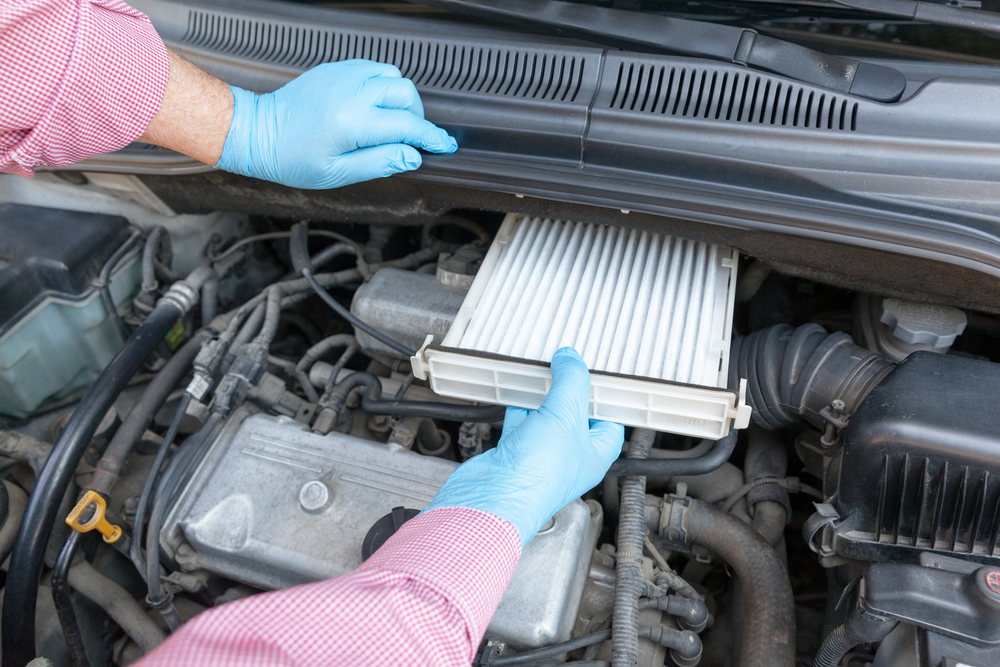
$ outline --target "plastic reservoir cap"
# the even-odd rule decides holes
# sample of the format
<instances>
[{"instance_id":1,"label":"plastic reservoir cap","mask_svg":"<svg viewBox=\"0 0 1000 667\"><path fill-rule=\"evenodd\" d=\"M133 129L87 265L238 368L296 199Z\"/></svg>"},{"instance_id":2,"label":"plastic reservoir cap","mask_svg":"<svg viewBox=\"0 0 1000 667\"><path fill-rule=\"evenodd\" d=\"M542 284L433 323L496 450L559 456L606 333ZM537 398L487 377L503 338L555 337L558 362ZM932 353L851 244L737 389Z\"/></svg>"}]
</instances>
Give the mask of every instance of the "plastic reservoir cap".
<instances>
[{"instance_id":1,"label":"plastic reservoir cap","mask_svg":"<svg viewBox=\"0 0 1000 667\"><path fill-rule=\"evenodd\" d=\"M937 348L950 347L967 326L967 317L964 312L956 308L903 300L894 298L888 298L883 301L883 310L880 321L891 328L895 337L909 344L925 344Z\"/></svg>"}]
</instances>

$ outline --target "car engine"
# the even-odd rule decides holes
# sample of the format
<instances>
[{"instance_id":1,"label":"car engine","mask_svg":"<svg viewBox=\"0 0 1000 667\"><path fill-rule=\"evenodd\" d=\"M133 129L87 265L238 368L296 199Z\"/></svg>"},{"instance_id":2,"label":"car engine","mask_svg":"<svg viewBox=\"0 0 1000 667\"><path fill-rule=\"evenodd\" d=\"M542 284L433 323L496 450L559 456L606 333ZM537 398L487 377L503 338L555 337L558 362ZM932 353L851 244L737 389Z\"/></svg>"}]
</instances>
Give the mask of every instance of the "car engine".
<instances>
[{"instance_id":1,"label":"car engine","mask_svg":"<svg viewBox=\"0 0 1000 667\"><path fill-rule=\"evenodd\" d=\"M107 175L88 183L45 173L23 195L0 202L0 554L5 562L4 633L30 622L8 616L13 604L36 610L30 628L39 653L56 665L129 665L201 611L241 598L350 573L428 503L456 466L498 444L505 405L528 406L545 394L547 365L524 355L484 350L462 368L448 332L505 303L484 288L511 222L550 218L458 209L415 225L351 223L220 213L169 215L138 203L133 177ZM783 272L739 251L704 243L694 248L724 268L685 280L629 284L598 276L588 289L623 295L607 330L637 322L636 350L660 334L650 315L683 298L708 329L725 333L717 347L677 344L676 358L703 354L710 372L691 382L666 380L609 363L594 371L593 413L628 424L625 451L599 486L560 510L527 545L477 654L476 665L619 665L612 647L632 643L637 666L842 665L985 667L1000 664L1000 441L995 421L1000 373L1000 315L910 299L874 284L850 288ZM540 282L514 294L511 303L557 289L541 272L558 258L539 251ZM633 585L636 624L620 620L620 588ZM87 213L73 206L74 191L91 197ZM32 501L48 497L48 515L32 514ZM524 376L505 375L512 360L527 367ZM521 325L542 329L547 310ZM528 260L507 281L535 270Z\"/></svg>"}]
</instances>

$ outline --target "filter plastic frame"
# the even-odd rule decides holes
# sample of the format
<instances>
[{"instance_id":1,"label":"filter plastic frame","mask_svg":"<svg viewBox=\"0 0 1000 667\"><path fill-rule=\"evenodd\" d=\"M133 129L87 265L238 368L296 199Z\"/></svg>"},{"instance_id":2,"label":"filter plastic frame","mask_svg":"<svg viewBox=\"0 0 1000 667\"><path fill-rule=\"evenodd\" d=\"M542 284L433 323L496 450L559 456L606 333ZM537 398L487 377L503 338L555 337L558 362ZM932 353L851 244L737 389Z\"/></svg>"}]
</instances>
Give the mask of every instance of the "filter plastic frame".
<instances>
[{"instance_id":1,"label":"filter plastic frame","mask_svg":"<svg viewBox=\"0 0 1000 667\"><path fill-rule=\"evenodd\" d=\"M707 374L714 386L698 385L616 372L617 368L591 369L590 418L609 420L632 426L702 438L721 438L728 434L731 428L745 428L749 422L751 409L745 402L745 380L739 383L739 393L727 388L728 356L735 294L737 253L729 249L712 248L721 260L719 264L728 273L727 290L723 301L717 304L717 310L724 304L724 323L719 312L712 330L716 337L704 343L719 362L719 373ZM505 356L488 350L457 347L479 308L491 308L497 305L482 303L503 251L511 242L516 225L524 217L511 214L502 224L454 323L441 344L434 344L431 335L410 362L416 377L429 380L432 389L438 394L467 400L534 409L539 407L552 383L547 359L528 359Z\"/></svg>"}]
</instances>

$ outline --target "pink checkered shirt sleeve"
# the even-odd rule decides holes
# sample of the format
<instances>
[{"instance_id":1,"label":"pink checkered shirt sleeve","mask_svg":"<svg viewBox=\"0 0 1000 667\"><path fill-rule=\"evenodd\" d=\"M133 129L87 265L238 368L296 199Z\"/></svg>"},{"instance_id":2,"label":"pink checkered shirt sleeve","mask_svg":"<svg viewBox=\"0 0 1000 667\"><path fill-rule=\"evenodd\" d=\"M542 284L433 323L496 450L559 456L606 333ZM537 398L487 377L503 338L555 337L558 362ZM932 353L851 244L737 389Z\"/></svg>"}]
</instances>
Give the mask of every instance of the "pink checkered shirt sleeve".
<instances>
[{"instance_id":1,"label":"pink checkered shirt sleeve","mask_svg":"<svg viewBox=\"0 0 1000 667\"><path fill-rule=\"evenodd\" d=\"M0 0L0 171L32 176L36 167L67 165L95 155L120 149L138 138L158 111L170 73L167 49L146 16L118 0Z\"/></svg>"},{"instance_id":2,"label":"pink checkered shirt sleeve","mask_svg":"<svg viewBox=\"0 0 1000 667\"><path fill-rule=\"evenodd\" d=\"M469 666L487 626L511 578L521 552L519 535L509 523L491 514L466 508L437 508L412 519L355 572L334 579L250 597L206 611L181 627L172 637L138 663L139 667L183 666L188 667L258 667L335 665L342 667L405 665L434 667Z\"/></svg>"}]
</instances>

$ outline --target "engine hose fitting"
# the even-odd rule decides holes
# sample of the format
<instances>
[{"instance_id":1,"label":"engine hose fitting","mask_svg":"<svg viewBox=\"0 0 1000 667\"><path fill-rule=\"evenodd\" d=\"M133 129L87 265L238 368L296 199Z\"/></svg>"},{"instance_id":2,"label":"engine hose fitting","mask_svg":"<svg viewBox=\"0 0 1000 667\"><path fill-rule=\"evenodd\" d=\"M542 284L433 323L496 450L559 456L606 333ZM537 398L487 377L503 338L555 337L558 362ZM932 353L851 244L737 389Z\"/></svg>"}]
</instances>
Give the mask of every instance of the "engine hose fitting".
<instances>
[{"instance_id":1,"label":"engine hose fitting","mask_svg":"<svg viewBox=\"0 0 1000 667\"><path fill-rule=\"evenodd\" d=\"M695 667L700 661L702 653L702 643L699 637L695 632L688 630L678 630L666 627L654 628L640 628L638 638L648 639L670 649L670 657L680 667Z\"/></svg>"},{"instance_id":2,"label":"engine hose fitting","mask_svg":"<svg viewBox=\"0 0 1000 667\"><path fill-rule=\"evenodd\" d=\"M679 595L670 596L653 599L645 599L641 601L640 608L654 608L664 612L674 617L682 629L690 630L696 633L703 631L707 627L710 617L710 612L705 602L696 598L686 598Z\"/></svg>"}]
</instances>

